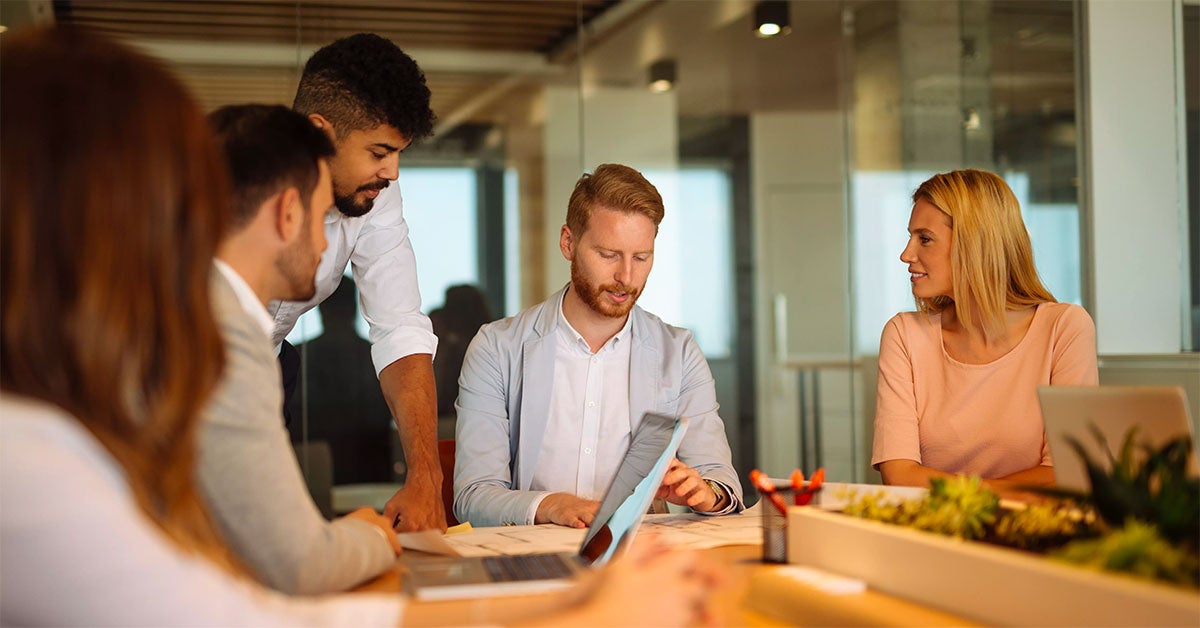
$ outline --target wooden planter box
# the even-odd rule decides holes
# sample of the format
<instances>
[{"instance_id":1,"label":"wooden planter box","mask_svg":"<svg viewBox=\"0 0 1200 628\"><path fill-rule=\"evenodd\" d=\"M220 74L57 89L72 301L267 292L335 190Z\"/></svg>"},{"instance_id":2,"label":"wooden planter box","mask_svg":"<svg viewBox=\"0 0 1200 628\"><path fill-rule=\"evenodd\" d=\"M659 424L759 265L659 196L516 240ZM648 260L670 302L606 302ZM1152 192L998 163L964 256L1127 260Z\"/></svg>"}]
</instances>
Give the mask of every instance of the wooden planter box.
<instances>
[{"instance_id":1,"label":"wooden planter box","mask_svg":"<svg viewBox=\"0 0 1200 628\"><path fill-rule=\"evenodd\" d=\"M966 618L988 624L1058 626L1200 626L1200 593L1083 569L1015 550L952 538L807 507L790 507L788 514L788 562L805 565L864 580L873 589Z\"/></svg>"}]
</instances>

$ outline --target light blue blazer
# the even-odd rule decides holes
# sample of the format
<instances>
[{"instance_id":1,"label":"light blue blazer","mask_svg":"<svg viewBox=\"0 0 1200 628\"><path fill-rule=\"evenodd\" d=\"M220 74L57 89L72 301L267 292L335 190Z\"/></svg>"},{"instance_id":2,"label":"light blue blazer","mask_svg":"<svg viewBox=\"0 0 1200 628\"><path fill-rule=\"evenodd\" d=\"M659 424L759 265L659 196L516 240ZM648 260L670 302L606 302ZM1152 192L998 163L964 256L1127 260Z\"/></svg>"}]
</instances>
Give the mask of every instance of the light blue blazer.
<instances>
[{"instance_id":1,"label":"light blue blazer","mask_svg":"<svg viewBox=\"0 0 1200 628\"><path fill-rule=\"evenodd\" d=\"M512 317L483 326L467 350L459 382L456 458L454 477L454 512L459 521L469 521L474 527L533 523L529 509L542 492L529 490L542 448L557 445L543 442L550 406L557 344L555 332L564 288L543 302ZM708 479L718 481L730 490L736 512L744 508L741 485L731 464L731 454L716 400L714 383L709 367L690 331L666 324L636 305L631 312L630 431L635 430L646 412L690 417L690 425L676 457Z\"/></svg>"}]
</instances>

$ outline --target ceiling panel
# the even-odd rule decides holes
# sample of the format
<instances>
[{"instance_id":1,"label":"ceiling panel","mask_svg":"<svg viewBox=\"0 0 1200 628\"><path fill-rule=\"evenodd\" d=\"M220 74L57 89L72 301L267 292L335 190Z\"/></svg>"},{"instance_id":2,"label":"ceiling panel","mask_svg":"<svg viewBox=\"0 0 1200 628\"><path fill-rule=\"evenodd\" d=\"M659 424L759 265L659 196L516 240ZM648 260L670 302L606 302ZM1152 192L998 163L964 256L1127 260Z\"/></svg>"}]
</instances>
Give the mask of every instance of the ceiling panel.
<instances>
[{"instance_id":1,"label":"ceiling panel","mask_svg":"<svg viewBox=\"0 0 1200 628\"><path fill-rule=\"evenodd\" d=\"M212 59L168 59L207 110L231 103L258 102L290 104L298 78L297 67L281 67L264 56L260 68L252 60L240 60L236 65L220 61L219 48L241 45L296 47L298 66L313 48L354 33L372 32L388 38L404 49L427 51L459 51L486 69L499 53L535 56L541 63L551 63L547 56L573 37L580 23L589 23L621 0L358 0L349 2L260 0L55 0L55 17L59 23L82 25L134 42L179 43L213 50ZM467 73L426 69L427 79L433 95L433 109L442 119L468 107L475 96L511 80L511 72L498 69Z\"/></svg>"},{"instance_id":2,"label":"ceiling panel","mask_svg":"<svg viewBox=\"0 0 1200 628\"><path fill-rule=\"evenodd\" d=\"M482 50L495 49L547 53L575 32L578 22L588 22L618 0L439 0L324 2L265 0L217 0L199 1L61 0L54 3L58 22L84 25L117 35L192 40L320 44L357 32L375 32L403 46L414 45Z\"/></svg>"}]
</instances>

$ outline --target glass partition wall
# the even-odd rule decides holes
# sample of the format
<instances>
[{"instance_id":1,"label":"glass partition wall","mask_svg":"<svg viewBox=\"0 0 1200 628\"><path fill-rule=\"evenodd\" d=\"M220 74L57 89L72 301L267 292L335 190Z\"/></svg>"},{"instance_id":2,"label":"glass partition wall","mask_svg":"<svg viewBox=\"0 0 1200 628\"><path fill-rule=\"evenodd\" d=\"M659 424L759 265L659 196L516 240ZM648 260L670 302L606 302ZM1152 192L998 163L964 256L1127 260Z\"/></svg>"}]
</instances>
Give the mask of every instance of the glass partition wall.
<instances>
[{"instance_id":1,"label":"glass partition wall","mask_svg":"<svg viewBox=\"0 0 1200 628\"><path fill-rule=\"evenodd\" d=\"M1041 274L1058 299L1083 304L1076 151L1075 4L981 0L752 3L665 1L644 11L616 32L593 35L579 66L581 88L564 109L565 124L582 126L584 168L616 159L649 172L669 198L658 260L642 304L669 321L695 329L712 368L739 472L756 465L774 476L824 466L837 481L875 481L870 461L878 340L885 322L896 312L913 309L906 268L897 258L905 244L911 192L932 173L967 167L997 171L1010 183L1022 204ZM790 25L774 38L756 34L757 7L785 5ZM548 172L547 204L565 196L577 164L563 163L561 175ZM730 352L704 346L706 325L721 326L733 341ZM700 172L720 186L687 196ZM652 83L663 66L671 68L669 90ZM562 217L547 213L548 230Z\"/></svg>"},{"instance_id":2,"label":"glass partition wall","mask_svg":"<svg viewBox=\"0 0 1200 628\"><path fill-rule=\"evenodd\" d=\"M663 192L667 212L657 240L656 262L640 305L671 323L692 329L711 367L736 467L743 477L755 466L775 476L825 466L832 481L876 481L869 467L879 334L890 316L913 307L901 254L913 189L932 173L966 167L992 169L1006 178L1022 202L1041 274L1059 300L1085 303L1078 196L1075 3L972 0L691 1L567 0L490 3L508 10L486 23L431 26L447 13L435 3L404 2L383 6L357 30L379 30L413 55L427 74L439 120L432 139L403 153L400 178L426 313L454 306L449 287L471 285L476 319L493 320L538 303L567 282L569 269L557 246L569 194L580 173L606 161L640 169ZM319 503L331 512L382 504L406 478L403 457L375 377L353 283L349 280L293 333L304 363L293 434ZM304 59L331 39L335 7L299 2L281 42L227 67L190 49L155 44L179 68L209 108L233 101L223 89L240 81L260 88L251 99L289 103ZM446 333L437 360L441 438L453 437L454 359L470 339ZM565 20L564 30L530 53L505 48L511 39ZM386 11L418 11L431 25L414 36L388 35L399 19ZM787 16L777 36L759 36L756 15L764 7ZM104 9L105 3L73 2L76 18ZM468 32L487 35L459 45ZM437 28L452 35L433 41Z\"/></svg>"},{"instance_id":3,"label":"glass partition wall","mask_svg":"<svg viewBox=\"0 0 1200 628\"><path fill-rule=\"evenodd\" d=\"M962 168L990 169L1004 177L1020 201L1041 277L1058 300L1083 304L1081 265L1081 224L1078 200L1074 4L968 0L961 2L876 2L856 4L850 9L851 68L853 164L849 184L852 316L854 323L852 349L858 369L855 411L861 428L855 435L859 456L854 462L854 477L863 481L878 477L869 467L879 337L886 321L897 312L914 309L905 265L897 259L904 246L912 191L933 173Z\"/></svg>"}]
</instances>

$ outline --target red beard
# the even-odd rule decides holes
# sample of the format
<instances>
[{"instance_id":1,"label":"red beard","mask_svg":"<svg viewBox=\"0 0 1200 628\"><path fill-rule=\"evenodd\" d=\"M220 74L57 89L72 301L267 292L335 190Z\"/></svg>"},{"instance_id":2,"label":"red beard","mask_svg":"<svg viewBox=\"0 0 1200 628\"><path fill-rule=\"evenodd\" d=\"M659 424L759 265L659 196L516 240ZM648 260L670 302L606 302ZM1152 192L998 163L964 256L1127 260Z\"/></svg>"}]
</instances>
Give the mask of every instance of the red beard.
<instances>
[{"instance_id":1,"label":"red beard","mask_svg":"<svg viewBox=\"0 0 1200 628\"><path fill-rule=\"evenodd\" d=\"M595 312L610 318L620 318L628 315L640 295L641 288L616 284L610 284L594 285L589 283L582 273L577 264L573 261L571 265L571 283L572 287L583 302ZM613 303L605 298L605 292L625 293L629 298L623 303Z\"/></svg>"}]
</instances>

